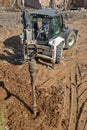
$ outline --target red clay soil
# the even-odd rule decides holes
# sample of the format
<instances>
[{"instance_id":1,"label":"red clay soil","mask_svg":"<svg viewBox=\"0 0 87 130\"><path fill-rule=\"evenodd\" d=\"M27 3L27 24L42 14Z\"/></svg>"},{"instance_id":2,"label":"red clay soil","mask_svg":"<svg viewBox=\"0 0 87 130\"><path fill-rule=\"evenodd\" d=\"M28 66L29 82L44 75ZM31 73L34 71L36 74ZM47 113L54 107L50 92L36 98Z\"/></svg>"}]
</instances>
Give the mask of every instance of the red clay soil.
<instances>
[{"instance_id":1,"label":"red clay soil","mask_svg":"<svg viewBox=\"0 0 87 130\"><path fill-rule=\"evenodd\" d=\"M68 25L79 30L78 38L76 44L72 48L68 50L64 50L63 55L63 59L61 63L56 65L54 70L49 69L45 63L45 62L41 61L37 63L37 67L36 74L37 74L36 81L36 86L37 106L38 114L35 119L32 110L32 90L30 82L30 78L28 70L28 66L27 63L23 64L16 65L13 63L14 57L14 52L20 49L19 39L18 35L22 32L21 17L21 12L6 11L5 9L0 8L0 109L3 103L6 108L5 113L6 125L7 130L87 130L87 25L86 27L87 22L86 18L73 18L73 17L67 21Z\"/></svg>"}]
</instances>

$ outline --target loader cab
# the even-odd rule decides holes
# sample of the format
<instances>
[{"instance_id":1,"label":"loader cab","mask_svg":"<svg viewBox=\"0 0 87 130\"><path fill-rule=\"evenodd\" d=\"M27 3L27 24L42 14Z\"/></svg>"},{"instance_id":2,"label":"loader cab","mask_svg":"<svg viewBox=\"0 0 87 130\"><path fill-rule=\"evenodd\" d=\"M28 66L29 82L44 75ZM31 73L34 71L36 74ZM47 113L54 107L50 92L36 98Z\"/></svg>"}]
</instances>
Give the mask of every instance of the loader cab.
<instances>
[{"instance_id":1,"label":"loader cab","mask_svg":"<svg viewBox=\"0 0 87 130\"><path fill-rule=\"evenodd\" d=\"M39 9L41 10L37 10L31 13L32 21L32 28L33 36L35 37L32 37L38 41L43 41L41 42L45 41L47 42L51 39L53 39L59 36L62 29L63 23L63 18L61 10L59 13L56 13L56 10L50 9Z\"/></svg>"}]
</instances>

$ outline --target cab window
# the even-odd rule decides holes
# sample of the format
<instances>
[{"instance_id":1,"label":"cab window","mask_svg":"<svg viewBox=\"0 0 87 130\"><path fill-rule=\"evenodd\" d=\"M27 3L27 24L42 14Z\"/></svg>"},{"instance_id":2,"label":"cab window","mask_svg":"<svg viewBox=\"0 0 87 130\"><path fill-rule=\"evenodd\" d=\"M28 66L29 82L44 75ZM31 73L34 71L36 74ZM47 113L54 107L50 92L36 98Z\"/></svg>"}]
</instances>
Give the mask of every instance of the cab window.
<instances>
[{"instance_id":1,"label":"cab window","mask_svg":"<svg viewBox=\"0 0 87 130\"><path fill-rule=\"evenodd\" d=\"M60 15L59 17L55 18L52 19L52 23L50 24L52 24L50 28L51 32L50 34L50 38L56 38L59 34L61 29L62 23L62 19Z\"/></svg>"}]
</instances>

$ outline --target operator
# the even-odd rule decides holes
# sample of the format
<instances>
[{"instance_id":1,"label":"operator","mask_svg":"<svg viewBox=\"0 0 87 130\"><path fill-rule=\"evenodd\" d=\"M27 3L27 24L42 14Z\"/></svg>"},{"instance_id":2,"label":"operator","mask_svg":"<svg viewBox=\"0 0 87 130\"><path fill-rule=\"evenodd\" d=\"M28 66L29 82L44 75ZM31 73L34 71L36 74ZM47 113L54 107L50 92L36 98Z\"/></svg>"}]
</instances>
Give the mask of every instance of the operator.
<instances>
[{"instance_id":1,"label":"operator","mask_svg":"<svg viewBox=\"0 0 87 130\"><path fill-rule=\"evenodd\" d=\"M43 34L41 35L43 35L43 39L46 40L48 36L48 30L49 26L47 22L42 22L42 30Z\"/></svg>"},{"instance_id":2,"label":"operator","mask_svg":"<svg viewBox=\"0 0 87 130\"><path fill-rule=\"evenodd\" d=\"M48 29L48 23L47 22L43 22L42 25L42 30L47 31Z\"/></svg>"}]
</instances>

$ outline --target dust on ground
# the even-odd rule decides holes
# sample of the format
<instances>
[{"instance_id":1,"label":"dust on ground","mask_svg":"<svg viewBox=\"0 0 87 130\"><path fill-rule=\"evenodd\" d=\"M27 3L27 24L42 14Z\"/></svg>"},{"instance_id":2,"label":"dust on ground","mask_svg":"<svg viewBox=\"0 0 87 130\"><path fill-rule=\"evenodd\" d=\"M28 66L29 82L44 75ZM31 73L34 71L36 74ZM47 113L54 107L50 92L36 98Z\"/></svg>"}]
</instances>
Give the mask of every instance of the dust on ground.
<instances>
[{"instance_id":1,"label":"dust on ground","mask_svg":"<svg viewBox=\"0 0 87 130\"><path fill-rule=\"evenodd\" d=\"M87 130L87 28L86 23L87 25L87 20L86 15L78 17L74 15L69 14L70 17L68 21L66 21L69 26L73 28L77 28L79 31L78 38L76 44L72 48L68 50L64 50L63 55L63 59L61 63L55 65L55 69L51 70L42 62L37 64L37 72L36 86L37 104L38 114L37 118L33 118L32 107L32 90L30 82L30 78L28 70L28 66L27 63L18 65L13 64L14 57L14 53L21 48L19 41L19 35L22 31L21 16L21 11L10 11L0 7L0 109L4 104L6 108L5 116L6 120L6 127L10 130Z\"/></svg>"}]
</instances>

